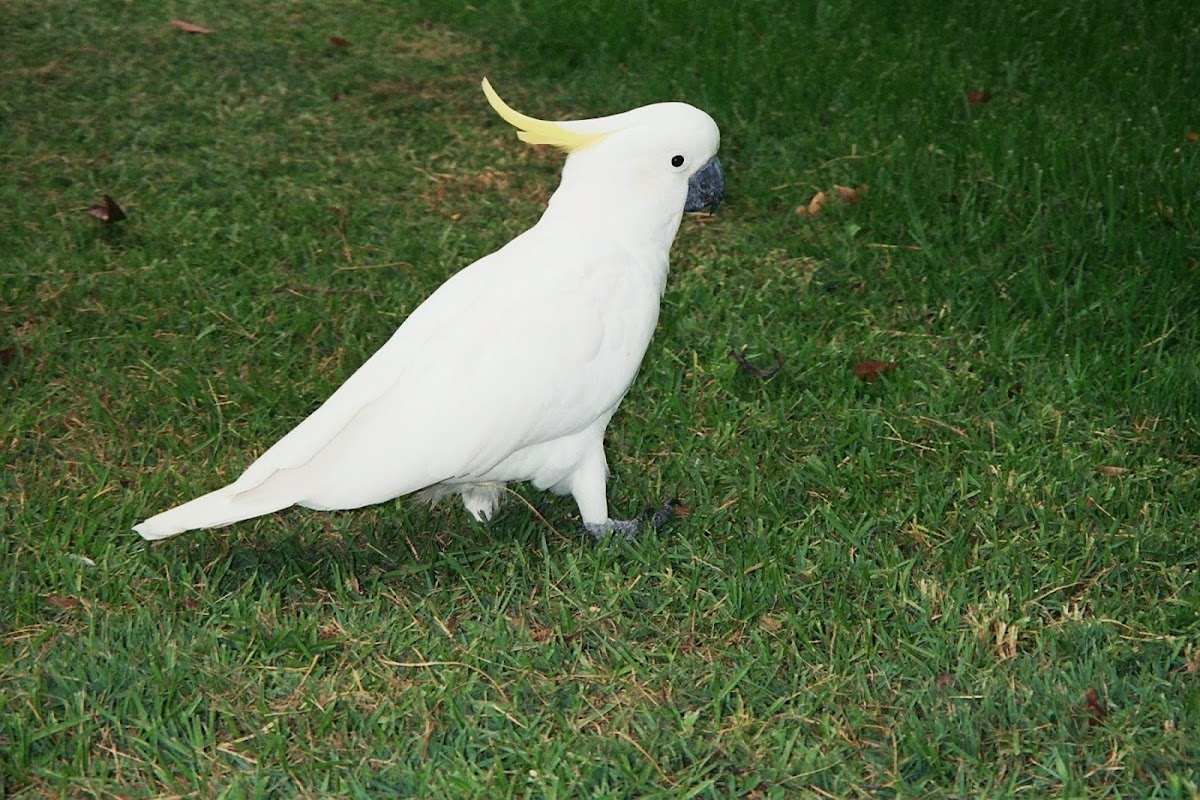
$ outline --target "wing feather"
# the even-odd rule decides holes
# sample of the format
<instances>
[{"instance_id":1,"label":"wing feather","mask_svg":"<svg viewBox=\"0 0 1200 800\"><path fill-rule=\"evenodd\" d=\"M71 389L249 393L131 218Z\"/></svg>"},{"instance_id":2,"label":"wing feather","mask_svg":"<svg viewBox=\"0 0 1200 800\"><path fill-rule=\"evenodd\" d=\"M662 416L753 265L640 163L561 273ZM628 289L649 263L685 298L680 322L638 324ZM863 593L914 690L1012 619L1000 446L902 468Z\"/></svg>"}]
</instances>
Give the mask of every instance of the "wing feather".
<instances>
[{"instance_id":1,"label":"wing feather","mask_svg":"<svg viewBox=\"0 0 1200 800\"><path fill-rule=\"evenodd\" d=\"M232 486L235 493L293 494L294 502L319 508L354 508L398 496L450 479L483 474L520 448L580 432L614 409L634 377L657 318L658 292L647 293L636 277L648 268L594 249L584 253L560 240L537 237L535 228L455 275L419 306L390 339L320 407L255 461Z\"/></svg>"}]
</instances>

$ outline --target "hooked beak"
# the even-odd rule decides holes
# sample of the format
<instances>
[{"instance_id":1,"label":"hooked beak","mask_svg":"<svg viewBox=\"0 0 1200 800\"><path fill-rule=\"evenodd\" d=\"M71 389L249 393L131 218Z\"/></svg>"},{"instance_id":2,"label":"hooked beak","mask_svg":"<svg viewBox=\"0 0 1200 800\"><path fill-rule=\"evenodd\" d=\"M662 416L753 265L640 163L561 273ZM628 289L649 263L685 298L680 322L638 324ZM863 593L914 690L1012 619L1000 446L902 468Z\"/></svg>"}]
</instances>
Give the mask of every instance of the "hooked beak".
<instances>
[{"instance_id":1,"label":"hooked beak","mask_svg":"<svg viewBox=\"0 0 1200 800\"><path fill-rule=\"evenodd\" d=\"M714 156L692 175L688 182L688 192L684 208L684 212L697 212L709 208L714 213L722 202L724 190L724 177L722 168L718 158Z\"/></svg>"}]
</instances>

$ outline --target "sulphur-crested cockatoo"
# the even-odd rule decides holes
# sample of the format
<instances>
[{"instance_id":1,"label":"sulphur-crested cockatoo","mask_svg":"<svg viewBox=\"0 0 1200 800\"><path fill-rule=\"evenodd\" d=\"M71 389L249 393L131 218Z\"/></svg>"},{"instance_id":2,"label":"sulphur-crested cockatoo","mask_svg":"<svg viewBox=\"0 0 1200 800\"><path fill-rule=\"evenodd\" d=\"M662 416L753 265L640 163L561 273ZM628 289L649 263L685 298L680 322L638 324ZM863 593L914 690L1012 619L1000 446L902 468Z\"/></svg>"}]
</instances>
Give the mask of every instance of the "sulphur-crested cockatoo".
<instances>
[{"instance_id":1,"label":"sulphur-crested cockatoo","mask_svg":"<svg viewBox=\"0 0 1200 800\"><path fill-rule=\"evenodd\" d=\"M511 110L484 79L482 87L492 107L528 144L556 146L568 152L560 183L538 223L500 249L456 273L422 303L387 342L320 407L255 461L231 484L143 521L133 529L147 540L161 539L192 529L221 526L298 505L323 510L359 508L419 491L428 500L457 492L475 519L491 518L508 482L521 481L575 497L585 529L598 539L611 532L634 534L640 520L612 520L607 509L604 431L635 377L656 326L670 249L684 212L715 208L724 195L717 126L708 114L684 103L660 103L601 118L559 122L542 121Z\"/></svg>"}]
</instances>

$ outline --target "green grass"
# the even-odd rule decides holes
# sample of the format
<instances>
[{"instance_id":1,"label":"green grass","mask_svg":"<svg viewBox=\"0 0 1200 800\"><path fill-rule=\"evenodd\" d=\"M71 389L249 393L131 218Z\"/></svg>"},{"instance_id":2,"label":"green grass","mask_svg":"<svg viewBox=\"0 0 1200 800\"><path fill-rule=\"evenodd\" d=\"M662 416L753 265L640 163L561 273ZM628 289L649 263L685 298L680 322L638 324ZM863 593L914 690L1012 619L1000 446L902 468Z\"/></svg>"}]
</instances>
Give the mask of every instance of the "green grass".
<instances>
[{"instance_id":1,"label":"green grass","mask_svg":"<svg viewBox=\"0 0 1200 800\"><path fill-rule=\"evenodd\" d=\"M9 1L0 22L0 455L0 796L715 797L1197 797L1200 787L1200 204L1199 26L1189 3L1039 3L569 3L541 0L461 6L352 2L162 4ZM613 511L623 515L677 493L692 513L633 544L589 545L567 500L548 501L543 522L516 498L486 527L451 504L431 510L406 501L340 515L298 511L149 546L128 530L148 513L221 485L318 404L447 276L532 224L556 179L557 157L523 147L488 110L477 85L485 73L517 109L548 117L597 115L675 97L706 107L723 128L729 195L716 218L684 221L656 341L609 435ZM867 183L866 199L804 220L793 213L817 191ZM109 192L130 219L102 227L85 210ZM769 382L738 368L729 350L742 347L753 362L786 364ZM866 385L852 371L864 358L897 362L891 375ZM173 16L215 29L210 37L175 31Z\"/></svg>"}]
</instances>

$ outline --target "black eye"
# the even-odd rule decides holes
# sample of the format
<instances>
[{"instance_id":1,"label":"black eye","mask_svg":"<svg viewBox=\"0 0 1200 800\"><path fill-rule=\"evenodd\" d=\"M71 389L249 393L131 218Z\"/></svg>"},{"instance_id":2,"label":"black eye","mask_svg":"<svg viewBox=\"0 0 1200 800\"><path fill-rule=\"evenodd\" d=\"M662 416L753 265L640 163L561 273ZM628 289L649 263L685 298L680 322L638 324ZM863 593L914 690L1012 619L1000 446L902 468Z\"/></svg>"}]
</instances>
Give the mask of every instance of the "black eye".
<instances>
[{"instance_id":1,"label":"black eye","mask_svg":"<svg viewBox=\"0 0 1200 800\"><path fill-rule=\"evenodd\" d=\"M684 157L681 155L676 155L672 157L671 162L672 166L677 168L682 166L685 161Z\"/></svg>"}]
</instances>

